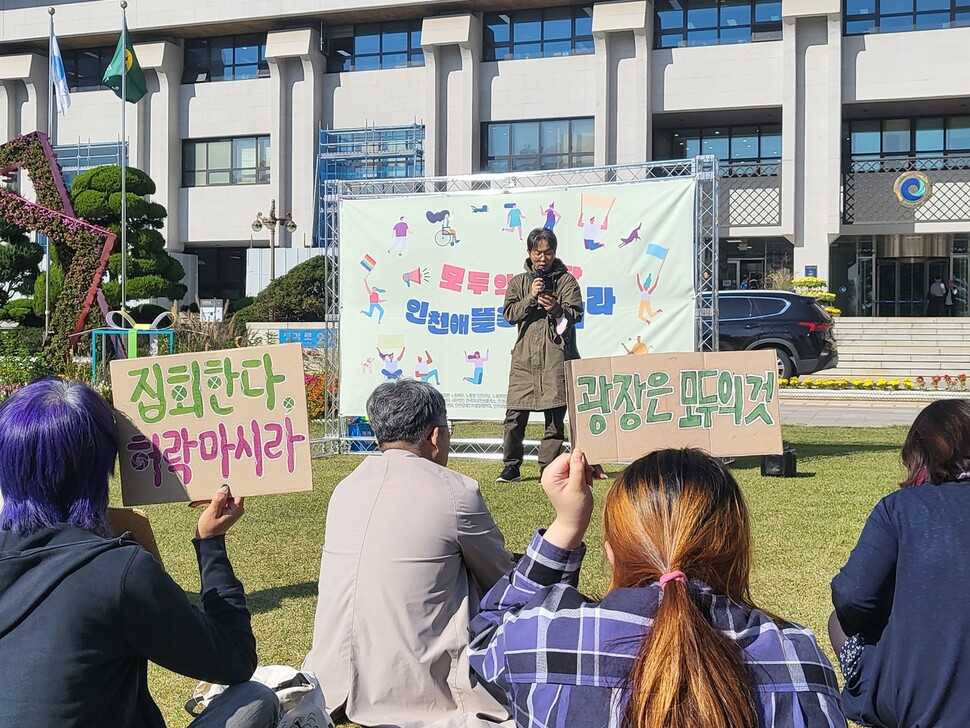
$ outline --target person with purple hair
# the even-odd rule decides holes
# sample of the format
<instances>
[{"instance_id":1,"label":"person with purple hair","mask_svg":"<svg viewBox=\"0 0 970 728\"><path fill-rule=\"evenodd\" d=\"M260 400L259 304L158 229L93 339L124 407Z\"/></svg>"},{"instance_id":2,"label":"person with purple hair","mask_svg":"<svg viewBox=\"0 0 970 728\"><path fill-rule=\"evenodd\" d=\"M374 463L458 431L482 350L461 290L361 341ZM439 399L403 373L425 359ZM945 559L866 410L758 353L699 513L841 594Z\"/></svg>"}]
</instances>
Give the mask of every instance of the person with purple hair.
<instances>
[{"instance_id":1,"label":"person with purple hair","mask_svg":"<svg viewBox=\"0 0 970 728\"><path fill-rule=\"evenodd\" d=\"M51 378L38 380L10 396L0 407L0 605L0 723L12 726L40 725L76 728L95 726L165 728L163 717L147 689L148 660L176 673L229 687L191 724L193 728L269 728L279 721L279 703L272 689L250 680L258 661L244 593L227 557L224 534L243 514L243 498L232 498L227 485L219 488L199 519L194 544L201 574L202 611L192 605L182 588L164 571L160 563L127 534L113 538L108 522L108 480L114 469L120 437L109 406L95 391L77 382Z\"/></svg>"}]
</instances>

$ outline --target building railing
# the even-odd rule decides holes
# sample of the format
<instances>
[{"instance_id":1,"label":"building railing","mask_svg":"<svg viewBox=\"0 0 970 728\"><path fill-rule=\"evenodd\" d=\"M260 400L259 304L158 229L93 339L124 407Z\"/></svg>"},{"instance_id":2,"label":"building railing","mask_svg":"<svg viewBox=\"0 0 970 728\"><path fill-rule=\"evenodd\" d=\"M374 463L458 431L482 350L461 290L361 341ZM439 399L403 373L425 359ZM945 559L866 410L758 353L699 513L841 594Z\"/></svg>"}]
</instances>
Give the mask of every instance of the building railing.
<instances>
[{"instance_id":1,"label":"building railing","mask_svg":"<svg viewBox=\"0 0 970 728\"><path fill-rule=\"evenodd\" d=\"M719 164L720 183L719 188L719 227L756 227L781 225L781 162L757 163L740 162L730 163Z\"/></svg>"},{"instance_id":2,"label":"building railing","mask_svg":"<svg viewBox=\"0 0 970 728\"><path fill-rule=\"evenodd\" d=\"M869 160L848 160L842 178L842 224L870 224L936 222L970 222L970 156L947 156L931 157L900 156ZM896 184L904 174L920 172L929 179L930 185L922 202L916 206L900 200L896 193Z\"/></svg>"}]
</instances>

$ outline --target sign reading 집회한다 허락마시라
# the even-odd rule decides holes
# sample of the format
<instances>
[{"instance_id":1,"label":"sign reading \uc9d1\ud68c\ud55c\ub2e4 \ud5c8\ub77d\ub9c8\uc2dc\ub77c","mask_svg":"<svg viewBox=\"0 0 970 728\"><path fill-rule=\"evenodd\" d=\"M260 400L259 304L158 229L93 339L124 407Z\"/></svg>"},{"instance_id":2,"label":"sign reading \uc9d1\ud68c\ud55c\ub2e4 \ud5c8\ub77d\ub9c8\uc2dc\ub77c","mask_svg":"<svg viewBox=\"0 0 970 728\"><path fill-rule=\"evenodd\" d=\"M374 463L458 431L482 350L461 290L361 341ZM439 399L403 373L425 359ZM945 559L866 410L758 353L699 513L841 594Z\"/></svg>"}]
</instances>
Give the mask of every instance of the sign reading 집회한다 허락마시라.
<instances>
[{"instance_id":1,"label":"sign reading \uc9d1\ud68c\ud55c\ub2e4 \ud5c8\ub77d\ub9c8\uc2dc\ub77c","mask_svg":"<svg viewBox=\"0 0 970 728\"><path fill-rule=\"evenodd\" d=\"M207 499L225 482L235 496L301 491L312 489L308 422L302 350L299 344L285 344L112 361L110 367L112 390L120 438L119 450L123 501L125 506Z\"/></svg>"},{"instance_id":2,"label":"sign reading \uc9d1\ud68c\ud55c\ub2e4 \ud5c8\ub77d\ub9c8\uc2dc\ub77c","mask_svg":"<svg viewBox=\"0 0 970 728\"><path fill-rule=\"evenodd\" d=\"M782 452L778 378L773 350L713 353L649 354L577 360L566 363L566 373L572 447L582 449L591 463L630 462L650 452L669 447L700 447L715 456L732 456L777 454Z\"/></svg>"}]
</instances>

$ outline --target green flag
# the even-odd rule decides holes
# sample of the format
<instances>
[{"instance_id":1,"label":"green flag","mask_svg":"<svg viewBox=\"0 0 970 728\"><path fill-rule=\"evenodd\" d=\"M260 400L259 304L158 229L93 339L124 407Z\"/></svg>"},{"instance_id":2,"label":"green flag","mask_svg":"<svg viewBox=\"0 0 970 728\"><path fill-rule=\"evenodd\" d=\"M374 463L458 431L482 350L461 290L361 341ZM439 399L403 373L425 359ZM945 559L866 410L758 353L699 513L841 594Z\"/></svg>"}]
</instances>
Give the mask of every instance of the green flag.
<instances>
[{"instance_id":1,"label":"green flag","mask_svg":"<svg viewBox=\"0 0 970 728\"><path fill-rule=\"evenodd\" d=\"M123 68L127 75L125 83L126 101L136 103L147 94L147 87L144 74L134 53L133 47L125 24L123 32L111 61L104 75L102 82L114 91L117 96L121 99L122 76Z\"/></svg>"}]
</instances>

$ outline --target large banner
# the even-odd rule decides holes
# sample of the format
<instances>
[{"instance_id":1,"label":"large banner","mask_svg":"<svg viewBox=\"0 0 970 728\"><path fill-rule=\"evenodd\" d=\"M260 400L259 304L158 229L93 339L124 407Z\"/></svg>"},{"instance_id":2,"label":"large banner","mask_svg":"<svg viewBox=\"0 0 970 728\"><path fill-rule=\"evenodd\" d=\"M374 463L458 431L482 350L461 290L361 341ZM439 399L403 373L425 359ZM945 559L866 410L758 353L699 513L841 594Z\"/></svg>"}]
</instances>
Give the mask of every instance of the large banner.
<instances>
[{"instance_id":1,"label":"large banner","mask_svg":"<svg viewBox=\"0 0 970 728\"><path fill-rule=\"evenodd\" d=\"M558 255L579 282L587 312L577 332L578 349L584 358L655 352L689 352L695 349L694 300L694 180L678 179L571 188L546 188L340 200L340 350L341 361L340 414L364 415L367 395L382 381L404 377L420 378L437 386L446 398L450 417L457 419L503 419L511 355L517 332L503 317L503 302L509 280L525 270L527 236L534 227L550 227L558 237Z\"/></svg>"}]
</instances>

